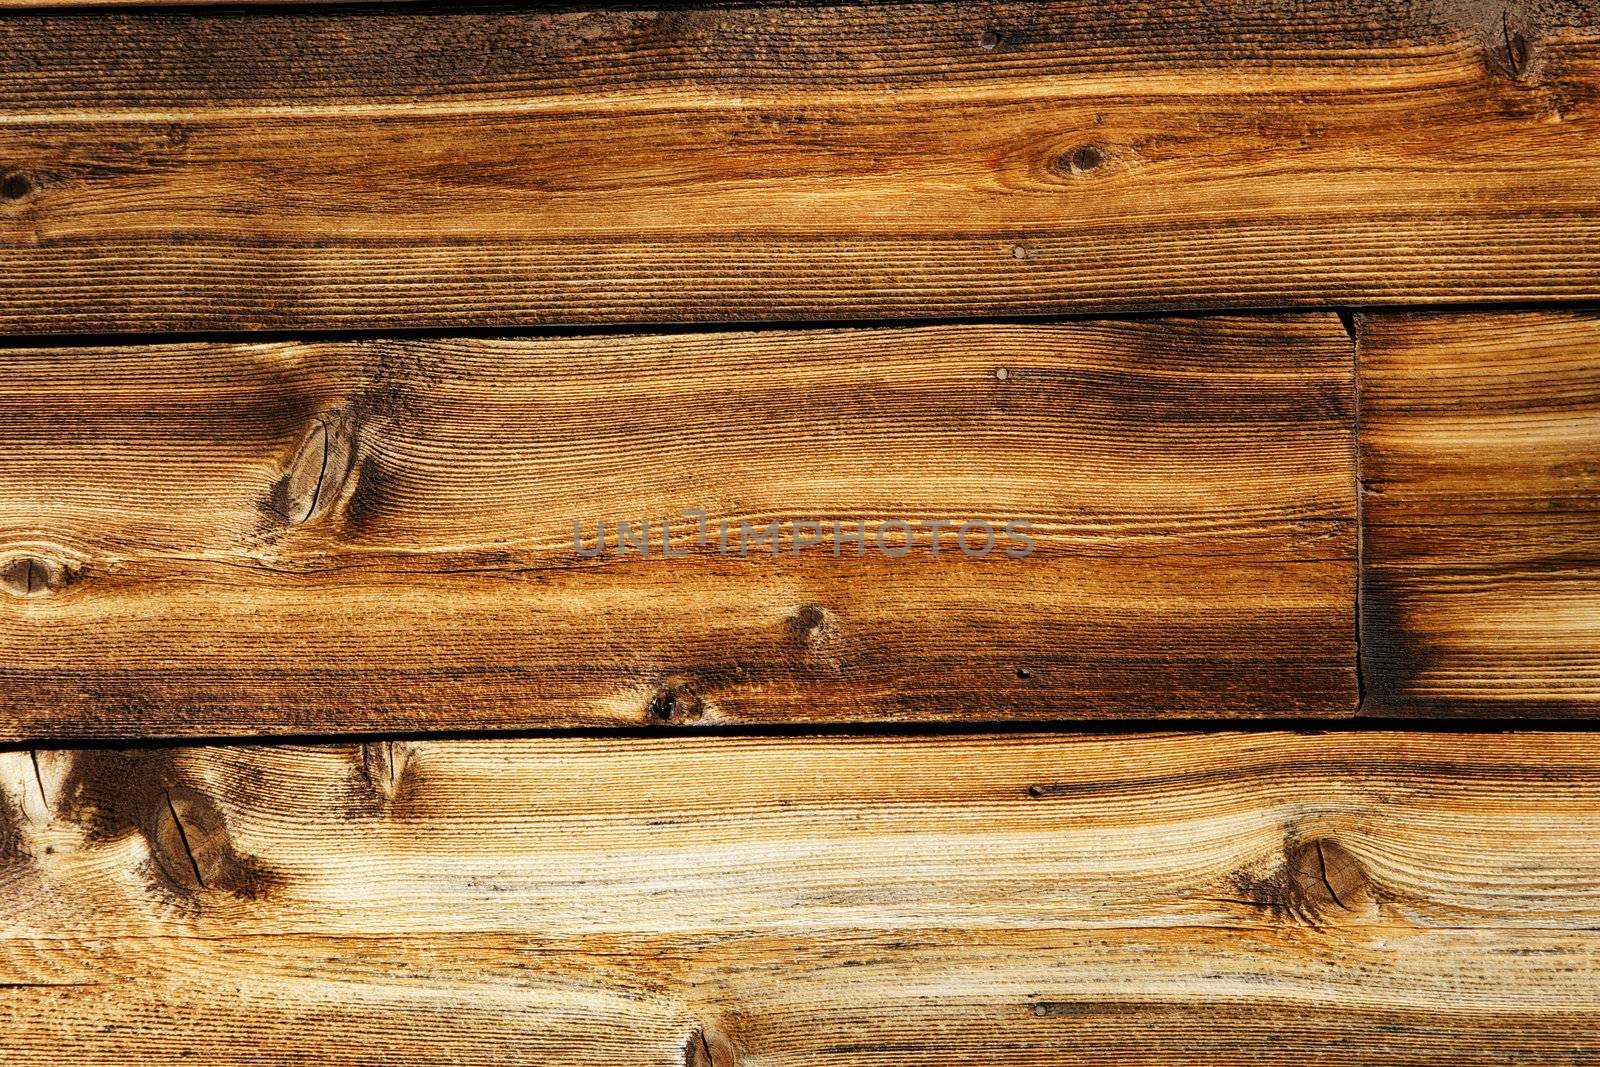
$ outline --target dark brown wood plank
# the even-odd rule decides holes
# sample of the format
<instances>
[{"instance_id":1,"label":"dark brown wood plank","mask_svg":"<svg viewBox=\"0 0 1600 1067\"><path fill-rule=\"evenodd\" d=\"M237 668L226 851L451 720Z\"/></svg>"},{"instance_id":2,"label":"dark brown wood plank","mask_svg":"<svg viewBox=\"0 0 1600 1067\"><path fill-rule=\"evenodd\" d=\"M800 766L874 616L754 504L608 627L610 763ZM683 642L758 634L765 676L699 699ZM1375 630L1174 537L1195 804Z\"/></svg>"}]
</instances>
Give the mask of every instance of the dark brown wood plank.
<instances>
[{"instance_id":1,"label":"dark brown wood plank","mask_svg":"<svg viewBox=\"0 0 1600 1067\"><path fill-rule=\"evenodd\" d=\"M1363 317L1360 330L1365 543L1363 658L1369 709L1383 713L1600 715L1600 316L1592 312L1532 312L1513 314L1388 314Z\"/></svg>"},{"instance_id":2,"label":"dark brown wood plank","mask_svg":"<svg viewBox=\"0 0 1600 1067\"><path fill-rule=\"evenodd\" d=\"M1030 1067L1593 1064L1600 999L1600 738L1590 734L1219 733L1098 737L548 739L0 754L0 1047L17 1063L370 1064L776 1067Z\"/></svg>"},{"instance_id":3,"label":"dark brown wood plank","mask_svg":"<svg viewBox=\"0 0 1600 1067\"><path fill-rule=\"evenodd\" d=\"M1600 298L1600 33L1592 4L1355 3L1147 4L1071 2L782 5L534 10L402 8L8 14L0 49L0 330L40 332L958 316L1095 310Z\"/></svg>"},{"instance_id":4,"label":"dark brown wood plank","mask_svg":"<svg viewBox=\"0 0 1600 1067\"><path fill-rule=\"evenodd\" d=\"M0 351L0 640L0 734L13 738L602 724L1093 716L1348 714L1355 707L1353 369L1349 339L1333 314L1085 323L551 338L72 347ZM651 553L618 550L618 521L650 525ZM661 555L661 519L674 524L671 559ZM707 512L707 541L700 543L688 509ZM778 552L754 539L779 522ZM919 524L908 550L896 521ZM933 552L933 522L952 522ZM867 545L847 541L865 523Z\"/></svg>"}]
</instances>

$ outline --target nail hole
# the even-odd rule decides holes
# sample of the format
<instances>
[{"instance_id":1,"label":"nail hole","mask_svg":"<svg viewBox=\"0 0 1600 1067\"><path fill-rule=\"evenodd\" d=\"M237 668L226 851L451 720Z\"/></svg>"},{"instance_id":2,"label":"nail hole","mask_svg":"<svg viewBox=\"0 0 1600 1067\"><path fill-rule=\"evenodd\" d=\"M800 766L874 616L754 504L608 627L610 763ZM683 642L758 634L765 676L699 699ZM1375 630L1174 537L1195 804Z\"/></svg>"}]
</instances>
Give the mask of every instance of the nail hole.
<instances>
[{"instance_id":1,"label":"nail hole","mask_svg":"<svg viewBox=\"0 0 1600 1067\"><path fill-rule=\"evenodd\" d=\"M1042 797L1045 793L1044 788L1036 783L1027 787L1027 792L1028 796L1036 799Z\"/></svg>"},{"instance_id":2,"label":"nail hole","mask_svg":"<svg viewBox=\"0 0 1600 1067\"><path fill-rule=\"evenodd\" d=\"M652 698L646 710L647 719L663 723L697 718L704 712L704 705L700 698L691 690L679 685L669 685L658 691Z\"/></svg>"},{"instance_id":3,"label":"nail hole","mask_svg":"<svg viewBox=\"0 0 1600 1067\"><path fill-rule=\"evenodd\" d=\"M1032 257L1032 251L1026 246L1021 244L1012 245L1011 253L1013 257L1018 260L1026 260Z\"/></svg>"},{"instance_id":4,"label":"nail hole","mask_svg":"<svg viewBox=\"0 0 1600 1067\"><path fill-rule=\"evenodd\" d=\"M1019 679L1026 679L1031 678L1031 671L1024 667L1017 667L1014 672Z\"/></svg>"},{"instance_id":5,"label":"nail hole","mask_svg":"<svg viewBox=\"0 0 1600 1067\"><path fill-rule=\"evenodd\" d=\"M981 48L988 50L994 50L1001 42L1001 37L999 33L991 29L985 30L979 35L978 42Z\"/></svg>"}]
</instances>

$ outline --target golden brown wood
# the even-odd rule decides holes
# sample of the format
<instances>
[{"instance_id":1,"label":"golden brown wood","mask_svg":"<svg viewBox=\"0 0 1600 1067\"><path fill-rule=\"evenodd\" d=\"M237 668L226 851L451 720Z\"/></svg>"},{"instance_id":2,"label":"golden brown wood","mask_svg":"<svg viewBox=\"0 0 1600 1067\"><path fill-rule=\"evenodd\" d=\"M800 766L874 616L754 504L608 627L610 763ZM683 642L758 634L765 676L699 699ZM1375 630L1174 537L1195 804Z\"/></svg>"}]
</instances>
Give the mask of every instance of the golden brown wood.
<instances>
[{"instance_id":1,"label":"golden brown wood","mask_svg":"<svg viewBox=\"0 0 1600 1067\"><path fill-rule=\"evenodd\" d=\"M1370 710L1426 713L1589 715L1600 713L1600 317L1590 311L1476 315L1404 314L1365 316L1360 328L1365 544L1363 659Z\"/></svg>"},{"instance_id":2,"label":"golden brown wood","mask_svg":"<svg viewBox=\"0 0 1600 1067\"><path fill-rule=\"evenodd\" d=\"M798 1065L1452 1064L1593 1062L1600 965L1600 739L1593 735L1225 734L1104 737L551 739L0 754L7 850L0 862L0 1042L23 1063L363 1064ZM166 831L181 819L188 848Z\"/></svg>"},{"instance_id":3,"label":"golden brown wood","mask_svg":"<svg viewBox=\"0 0 1600 1067\"><path fill-rule=\"evenodd\" d=\"M1353 370L1349 340L1333 314L1089 323L555 338L178 345L11 350L0 353L0 566L9 578L0 593L0 735L17 738L609 724L1081 716L1348 714L1355 708ZM897 558L834 540L799 548L791 524L895 521L989 521L996 544L983 559L962 553L952 525L935 557L927 529ZM616 521L650 522L651 555L618 554ZM591 552L597 521L609 526L604 554L583 559L572 545L575 519ZM740 538L781 522L780 554ZM660 555L661 518L674 519L675 558ZM708 543L699 545L687 508L708 512ZM1006 535L1012 521L1030 524L1032 553Z\"/></svg>"},{"instance_id":4,"label":"golden brown wood","mask_svg":"<svg viewBox=\"0 0 1600 1067\"><path fill-rule=\"evenodd\" d=\"M8 16L0 54L0 328L35 332L925 316L1130 309L1600 298L1600 30L1592 3L1288 3L1151 5L1073 2L709 6L580 10L187 11Z\"/></svg>"}]
</instances>

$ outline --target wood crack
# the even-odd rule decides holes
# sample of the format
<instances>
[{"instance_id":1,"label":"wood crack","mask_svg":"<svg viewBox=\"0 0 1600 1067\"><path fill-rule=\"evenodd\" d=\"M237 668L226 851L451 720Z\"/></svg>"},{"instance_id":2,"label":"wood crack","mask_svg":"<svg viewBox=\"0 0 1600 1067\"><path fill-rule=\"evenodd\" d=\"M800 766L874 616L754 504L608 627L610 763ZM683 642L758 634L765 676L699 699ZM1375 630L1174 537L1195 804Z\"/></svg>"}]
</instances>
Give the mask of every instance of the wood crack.
<instances>
[{"instance_id":1,"label":"wood crack","mask_svg":"<svg viewBox=\"0 0 1600 1067\"><path fill-rule=\"evenodd\" d=\"M184 824L178 813L169 790L164 794L169 814L173 820L179 842L188 860L197 884L200 889L206 889L206 884L199 865L190 844Z\"/></svg>"},{"instance_id":2,"label":"wood crack","mask_svg":"<svg viewBox=\"0 0 1600 1067\"><path fill-rule=\"evenodd\" d=\"M1323 842L1319 839L1315 843L1318 860L1320 878L1335 905L1342 909L1347 910L1329 876Z\"/></svg>"},{"instance_id":3,"label":"wood crack","mask_svg":"<svg viewBox=\"0 0 1600 1067\"><path fill-rule=\"evenodd\" d=\"M29 749L29 756L43 807L47 813L50 809L50 801L44 785L40 766L36 750Z\"/></svg>"}]
</instances>

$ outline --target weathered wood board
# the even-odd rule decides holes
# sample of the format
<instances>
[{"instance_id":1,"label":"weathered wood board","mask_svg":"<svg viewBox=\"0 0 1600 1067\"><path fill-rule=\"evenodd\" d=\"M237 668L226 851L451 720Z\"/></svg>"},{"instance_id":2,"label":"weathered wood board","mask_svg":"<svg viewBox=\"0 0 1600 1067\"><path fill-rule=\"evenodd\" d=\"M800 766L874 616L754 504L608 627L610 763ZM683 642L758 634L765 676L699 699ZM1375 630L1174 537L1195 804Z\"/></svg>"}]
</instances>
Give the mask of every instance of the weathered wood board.
<instances>
[{"instance_id":1,"label":"weathered wood board","mask_svg":"<svg viewBox=\"0 0 1600 1067\"><path fill-rule=\"evenodd\" d=\"M1588 734L1225 734L1092 737L550 739L0 753L5 831L0 870L0 1035L16 1063L372 1064L764 1065L1390 1064L1595 1063L1600 955L1600 737Z\"/></svg>"},{"instance_id":2,"label":"weathered wood board","mask_svg":"<svg viewBox=\"0 0 1600 1067\"><path fill-rule=\"evenodd\" d=\"M0 646L0 736L20 738L442 729L597 724L1095 716L1351 714L1356 706L1353 356L1339 319L1328 314L1079 323L545 338L132 346L0 350ZM631 522L635 542L619 551L617 522ZM673 525L670 559L661 553L662 518Z\"/></svg>"},{"instance_id":3,"label":"weathered wood board","mask_svg":"<svg viewBox=\"0 0 1600 1067\"><path fill-rule=\"evenodd\" d=\"M1071 3L777 4L530 10L397 7L8 14L0 60L0 329L28 332L911 317L1108 310L1600 298L1600 16L1592 3L1345 2Z\"/></svg>"},{"instance_id":4,"label":"weathered wood board","mask_svg":"<svg viewBox=\"0 0 1600 1067\"><path fill-rule=\"evenodd\" d=\"M1363 317L1360 330L1364 552L1362 649L1368 708L1373 711L1486 715L1600 715L1600 314L1554 311L1513 314L1386 314Z\"/></svg>"}]
</instances>

